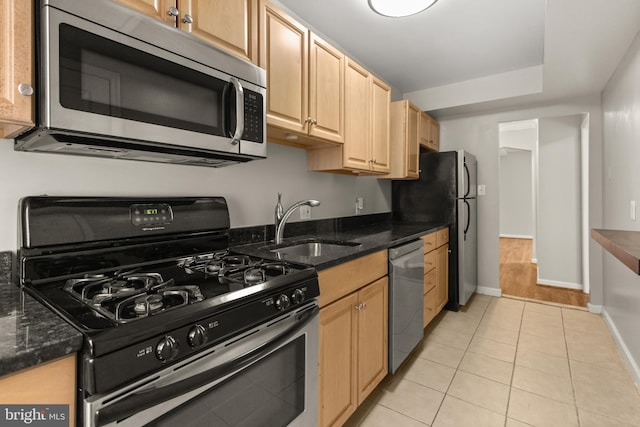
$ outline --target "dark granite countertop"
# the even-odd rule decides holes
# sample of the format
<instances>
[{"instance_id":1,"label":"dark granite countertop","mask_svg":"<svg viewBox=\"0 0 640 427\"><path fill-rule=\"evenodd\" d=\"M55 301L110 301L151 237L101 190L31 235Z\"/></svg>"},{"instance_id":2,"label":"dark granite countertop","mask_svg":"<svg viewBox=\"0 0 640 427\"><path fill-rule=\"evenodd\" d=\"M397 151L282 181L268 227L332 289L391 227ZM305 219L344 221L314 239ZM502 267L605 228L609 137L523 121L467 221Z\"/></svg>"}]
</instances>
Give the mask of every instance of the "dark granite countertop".
<instances>
[{"instance_id":1,"label":"dark granite countertop","mask_svg":"<svg viewBox=\"0 0 640 427\"><path fill-rule=\"evenodd\" d=\"M77 351L81 348L83 340L81 333L75 329L60 317L41 304L9 281L11 275L7 271L7 257L11 253L2 253L0 267L0 331L0 376L9 374Z\"/></svg>"},{"instance_id":2,"label":"dark granite countertop","mask_svg":"<svg viewBox=\"0 0 640 427\"><path fill-rule=\"evenodd\" d=\"M448 224L436 222L429 223L421 222L410 223L408 222L383 221L371 223L359 224L353 227L338 226L333 230L323 230L310 232L285 238L282 247L311 241L343 242L351 245L347 246L333 247L329 250L314 256L283 255L283 259L294 262L312 265L319 271L360 257L375 252L415 240L421 236L448 226ZM275 246L273 241L262 242L236 246L232 247L235 251L249 255L270 259L278 259L278 254L269 251Z\"/></svg>"},{"instance_id":3,"label":"dark granite countertop","mask_svg":"<svg viewBox=\"0 0 640 427\"><path fill-rule=\"evenodd\" d=\"M80 350L83 342L82 334L46 307L21 290L12 281L11 252L0 253L0 377ZM363 218L343 218L317 221L304 224L292 223L284 240L286 244L313 239L330 241L349 242L353 246L342 246L312 257L287 256L287 260L311 265L321 270L385 249L417 239L421 236L448 226L442 223L409 223L392 221L389 216L384 214ZM264 248L274 244L265 237L273 235L273 226L251 227L233 233L233 249L239 252L264 258L278 259L277 255ZM247 240L255 242L247 245Z\"/></svg>"}]
</instances>

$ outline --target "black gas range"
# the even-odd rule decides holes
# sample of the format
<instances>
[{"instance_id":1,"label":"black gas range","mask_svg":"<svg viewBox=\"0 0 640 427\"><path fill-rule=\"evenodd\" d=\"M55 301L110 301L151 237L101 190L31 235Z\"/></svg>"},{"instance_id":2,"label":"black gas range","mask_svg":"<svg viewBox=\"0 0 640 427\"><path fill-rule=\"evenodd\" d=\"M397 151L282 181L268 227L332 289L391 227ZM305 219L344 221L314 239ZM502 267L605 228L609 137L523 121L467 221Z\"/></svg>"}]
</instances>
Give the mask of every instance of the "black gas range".
<instances>
[{"instance_id":1,"label":"black gas range","mask_svg":"<svg viewBox=\"0 0 640 427\"><path fill-rule=\"evenodd\" d=\"M76 327L84 336L84 347L78 366L80 397L84 400L122 388L150 374L192 358L259 326L307 308L310 304L317 310L315 299L319 294L317 274L312 266L262 259L234 253L229 250L229 211L224 197L186 198L96 198L43 196L23 198L20 205L21 247L19 251L21 287Z\"/></svg>"}]
</instances>

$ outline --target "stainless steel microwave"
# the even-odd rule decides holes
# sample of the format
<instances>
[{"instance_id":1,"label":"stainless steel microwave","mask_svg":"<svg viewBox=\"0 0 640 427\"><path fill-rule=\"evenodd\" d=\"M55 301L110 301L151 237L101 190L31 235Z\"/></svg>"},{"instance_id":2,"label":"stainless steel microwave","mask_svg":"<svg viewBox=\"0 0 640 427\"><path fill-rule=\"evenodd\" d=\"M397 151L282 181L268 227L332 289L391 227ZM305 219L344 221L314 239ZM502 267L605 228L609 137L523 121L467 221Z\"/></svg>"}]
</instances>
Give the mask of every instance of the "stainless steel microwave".
<instances>
[{"instance_id":1,"label":"stainless steel microwave","mask_svg":"<svg viewBox=\"0 0 640 427\"><path fill-rule=\"evenodd\" d=\"M148 161L213 166L221 166L266 157L266 72L253 64L222 51L186 33L110 0L41 0L39 5L37 43L36 127L15 139L15 150L38 151Z\"/></svg>"}]
</instances>

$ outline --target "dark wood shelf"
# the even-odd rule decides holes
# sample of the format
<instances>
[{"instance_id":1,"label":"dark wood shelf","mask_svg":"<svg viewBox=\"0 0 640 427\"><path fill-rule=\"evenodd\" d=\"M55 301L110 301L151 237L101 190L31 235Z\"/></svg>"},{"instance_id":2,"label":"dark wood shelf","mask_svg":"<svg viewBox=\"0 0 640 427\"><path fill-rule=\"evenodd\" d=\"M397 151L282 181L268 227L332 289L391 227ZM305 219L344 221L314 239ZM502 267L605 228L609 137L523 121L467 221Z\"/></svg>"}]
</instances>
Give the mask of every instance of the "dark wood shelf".
<instances>
[{"instance_id":1,"label":"dark wood shelf","mask_svg":"<svg viewBox=\"0 0 640 427\"><path fill-rule=\"evenodd\" d=\"M617 258L624 264L637 274L640 275L640 231L613 230L605 229L592 229L591 233L591 237Z\"/></svg>"}]
</instances>

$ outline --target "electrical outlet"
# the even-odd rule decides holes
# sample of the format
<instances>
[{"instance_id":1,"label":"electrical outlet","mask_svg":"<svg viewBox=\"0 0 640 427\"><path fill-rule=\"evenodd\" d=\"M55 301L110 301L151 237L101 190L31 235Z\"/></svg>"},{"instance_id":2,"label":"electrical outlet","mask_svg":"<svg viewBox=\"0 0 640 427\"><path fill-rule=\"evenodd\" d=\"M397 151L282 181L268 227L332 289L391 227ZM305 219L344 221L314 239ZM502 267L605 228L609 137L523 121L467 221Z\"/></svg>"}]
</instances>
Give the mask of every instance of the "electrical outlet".
<instances>
[{"instance_id":1,"label":"electrical outlet","mask_svg":"<svg viewBox=\"0 0 640 427\"><path fill-rule=\"evenodd\" d=\"M632 200L630 202L630 218L632 221L636 221L636 201Z\"/></svg>"},{"instance_id":2,"label":"electrical outlet","mask_svg":"<svg viewBox=\"0 0 640 427\"><path fill-rule=\"evenodd\" d=\"M306 205L300 207L300 218L303 219L310 219L311 217L311 207Z\"/></svg>"},{"instance_id":3,"label":"electrical outlet","mask_svg":"<svg viewBox=\"0 0 640 427\"><path fill-rule=\"evenodd\" d=\"M356 199L357 209L362 210L364 207L363 197L357 197Z\"/></svg>"},{"instance_id":4,"label":"electrical outlet","mask_svg":"<svg viewBox=\"0 0 640 427\"><path fill-rule=\"evenodd\" d=\"M486 186L483 184L479 184L477 187L477 193L479 196L482 195L486 195Z\"/></svg>"}]
</instances>

